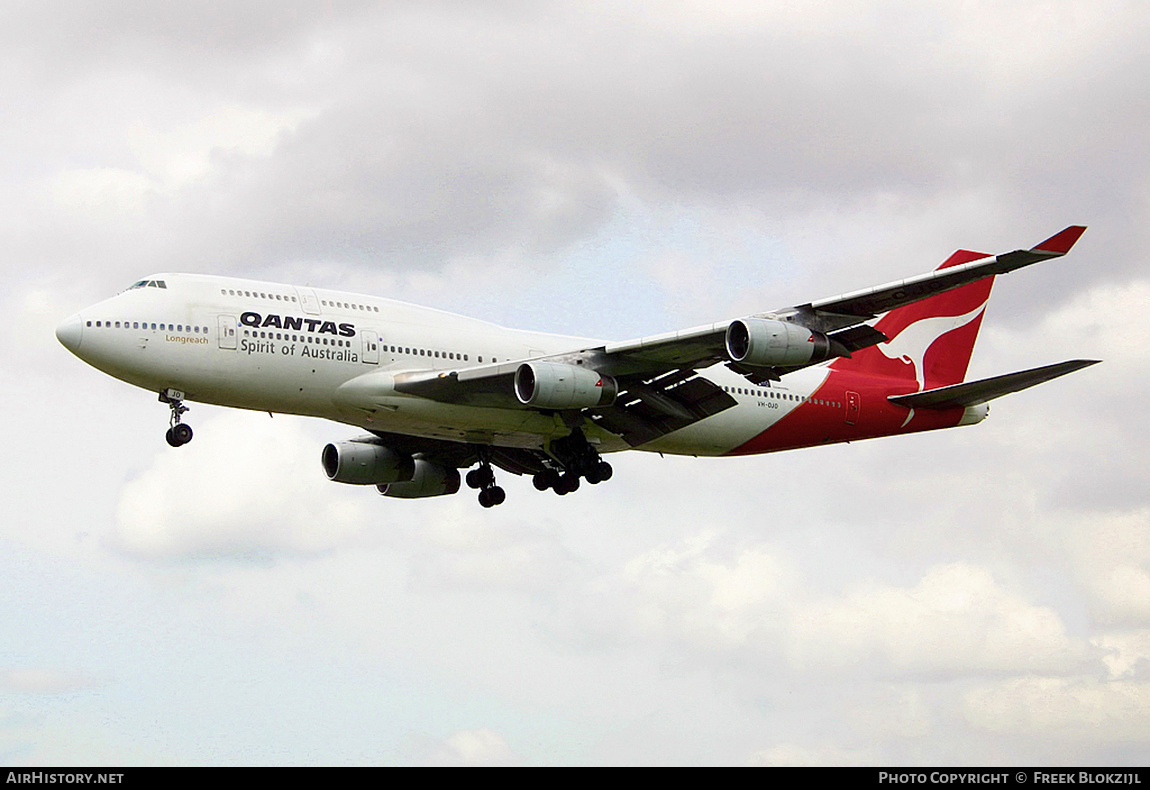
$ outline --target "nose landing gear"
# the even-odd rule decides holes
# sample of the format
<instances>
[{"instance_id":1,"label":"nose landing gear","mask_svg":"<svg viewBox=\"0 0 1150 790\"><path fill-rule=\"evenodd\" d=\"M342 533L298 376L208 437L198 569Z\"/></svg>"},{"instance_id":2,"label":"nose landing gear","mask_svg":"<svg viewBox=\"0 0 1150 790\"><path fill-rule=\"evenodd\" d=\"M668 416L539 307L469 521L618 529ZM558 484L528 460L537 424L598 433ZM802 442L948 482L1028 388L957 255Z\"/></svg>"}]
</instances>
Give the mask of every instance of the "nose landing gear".
<instances>
[{"instance_id":1,"label":"nose landing gear","mask_svg":"<svg viewBox=\"0 0 1150 790\"><path fill-rule=\"evenodd\" d=\"M190 442L193 437L193 432L191 427L181 421L181 416L190 409L183 404L184 393L170 389L166 389L159 394L159 400L168 404L171 410L170 426L166 433L165 437L168 444L173 447L179 447Z\"/></svg>"}]
</instances>

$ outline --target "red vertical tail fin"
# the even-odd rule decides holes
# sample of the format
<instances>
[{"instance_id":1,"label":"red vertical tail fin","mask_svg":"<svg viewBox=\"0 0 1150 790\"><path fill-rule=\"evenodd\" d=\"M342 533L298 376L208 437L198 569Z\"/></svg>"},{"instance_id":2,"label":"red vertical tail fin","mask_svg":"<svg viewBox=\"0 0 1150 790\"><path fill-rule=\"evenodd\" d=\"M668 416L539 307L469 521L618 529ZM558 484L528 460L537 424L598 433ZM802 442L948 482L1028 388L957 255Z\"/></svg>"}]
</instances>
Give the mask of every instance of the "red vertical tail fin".
<instances>
[{"instance_id":1,"label":"red vertical tail fin","mask_svg":"<svg viewBox=\"0 0 1150 790\"><path fill-rule=\"evenodd\" d=\"M838 359L831 366L835 369L882 377L914 380L919 391L960 383L964 380L994 278L989 277L890 311L882 316L874 326L889 338L888 342L856 351L851 358ZM959 249L941 265L941 269L989 257L982 253Z\"/></svg>"}]
</instances>

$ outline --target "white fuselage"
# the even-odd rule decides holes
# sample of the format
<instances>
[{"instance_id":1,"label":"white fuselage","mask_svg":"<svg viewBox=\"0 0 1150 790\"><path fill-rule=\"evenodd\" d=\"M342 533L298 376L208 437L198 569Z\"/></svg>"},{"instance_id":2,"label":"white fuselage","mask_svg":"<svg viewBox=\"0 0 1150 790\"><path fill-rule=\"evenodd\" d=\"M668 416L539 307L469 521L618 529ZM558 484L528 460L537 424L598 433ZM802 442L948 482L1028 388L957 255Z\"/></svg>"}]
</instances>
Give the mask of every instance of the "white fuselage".
<instances>
[{"instance_id":1,"label":"white fuselage","mask_svg":"<svg viewBox=\"0 0 1150 790\"><path fill-rule=\"evenodd\" d=\"M322 417L372 430L454 441L473 441L507 447L537 447L569 430L554 414L527 408L491 408L452 404L391 392L369 410L340 400L339 387L368 373L394 374L409 371L449 371L602 347L602 341L509 329L471 318L378 297L208 275L156 274L114 297L79 312L57 330L62 342L81 358L110 375L151 391L178 390L189 400L248 409ZM634 449L693 455L722 455L748 442L805 401L828 377L825 365L788 374L785 385L758 389L723 366L712 366L703 375L732 395L739 405ZM617 435L591 427L587 435L603 453L629 448Z\"/></svg>"}]
</instances>

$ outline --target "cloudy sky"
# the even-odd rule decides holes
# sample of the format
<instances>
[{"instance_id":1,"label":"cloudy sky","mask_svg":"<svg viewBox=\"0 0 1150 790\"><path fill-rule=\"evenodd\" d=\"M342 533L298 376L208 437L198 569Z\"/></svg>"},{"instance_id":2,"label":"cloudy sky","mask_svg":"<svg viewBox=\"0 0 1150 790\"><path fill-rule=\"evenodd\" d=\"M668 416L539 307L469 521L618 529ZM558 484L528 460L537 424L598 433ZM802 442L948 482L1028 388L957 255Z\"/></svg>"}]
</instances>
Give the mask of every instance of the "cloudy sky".
<instances>
[{"instance_id":1,"label":"cloudy sky","mask_svg":"<svg viewBox=\"0 0 1150 790\"><path fill-rule=\"evenodd\" d=\"M0 263L3 267L0 397L4 442L0 531L0 764L1144 764L1150 737L1150 435L1144 395L1150 370L1150 153L1150 11L1140 2L801 3L83 2L6 3L0 10ZM999 279L970 372L980 377L1082 356L1106 363L993 404L991 419L973 428L736 460L614 456L615 479L562 499L505 475L508 503L486 512L469 495L402 502L324 480L319 449L356 431L333 423L192 405L196 442L175 451L163 441L169 413L152 395L101 375L58 346L52 330L62 318L155 271L194 271L307 283L400 298L524 328L621 339L796 303L931 270L959 246L994 253L1030 246L1072 223L1091 227L1070 256Z\"/></svg>"}]
</instances>

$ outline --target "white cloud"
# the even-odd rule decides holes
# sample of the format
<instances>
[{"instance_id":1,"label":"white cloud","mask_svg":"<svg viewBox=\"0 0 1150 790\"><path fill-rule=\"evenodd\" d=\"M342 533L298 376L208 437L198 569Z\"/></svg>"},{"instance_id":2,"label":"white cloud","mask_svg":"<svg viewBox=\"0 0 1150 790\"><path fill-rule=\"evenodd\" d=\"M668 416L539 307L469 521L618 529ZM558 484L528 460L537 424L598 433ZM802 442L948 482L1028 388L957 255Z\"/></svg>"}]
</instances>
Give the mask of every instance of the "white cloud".
<instances>
[{"instance_id":1,"label":"white cloud","mask_svg":"<svg viewBox=\"0 0 1150 790\"><path fill-rule=\"evenodd\" d=\"M215 413L210 420L196 424L198 438L184 448L160 450L149 467L125 485L117 508L116 525L109 538L113 546L131 556L154 559L196 559L227 558L265 561L281 554L316 555L354 540L370 519L365 504L373 504L374 489L357 487L355 493L364 495L359 500L331 489L319 465L319 443L304 430L300 418L281 417L270 419L251 413Z\"/></svg>"},{"instance_id":2,"label":"white cloud","mask_svg":"<svg viewBox=\"0 0 1150 790\"><path fill-rule=\"evenodd\" d=\"M913 589L876 585L852 590L843 599L812 604L796 613L790 657L795 664L850 668L875 659L899 672L962 674L972 673L1071 669L1084 658L1084 646L1069 637L1056 611L1033 605L999 586L989 571L962 563L931 568Z\"/></svg>"},{"instance_id":3,"label":"white cloud","mask_svg":"<svg viewBox=\"0 0 1150 790\"><path fill-rule=\"evenodd\" d=\"M1064 739L1070 741L1094 743L1144 741L1150 737L1150 684L1126 681L1105 681L1077 678L1023 677L1003 681L973 689L964 695L964 716L974 726L995 733Z\"/></svg>"},{"instance_id":4,"label":"white cloud","mask_svg":"<svg viewBox=\"0 0 1150 790\"><path fill-rule=\"evenodd\" d=\"M129 131L130 146L148 179L159 190L168 191L181 188L208 177L224 165L218 159L233 156L263 158L271 156L279 142L302 122L316 114L317 110L274 111L232 103L214 108L195 121L170 124L170 128L160 129L154 125L134 124Z\"/></svg>"},{"instance_id":5,"label":"white cloud","mask_svg":"<svg viewBox=\"0 0 1150 790\"><path fill-rule=\"evenodd\" d=\"M770 656L781 650L792 667L806 671L877 671L881 674L932 674L961 675L1042 670L1060 672L1079 668L1092 655L1087 644L1070 636L1056 610L1035 605L1000 586L988 570L963 563L932 567L914 587L856 583L844 595L818 595L784 554L763 544L731 552L723 549L715 533L700 533L678 545L648 552L625 563L617 580L596 582L615 602L609 617L621 617L640 633L680 641L709 652L751 647Z\"/></svg>"},{"instance_id":6,"label":"white cloud","mask_svg":"<svg viewBox=\"0 0 1150 790\"><path fill-rule=\"evenodd\" d=\"M1063 543L1067 561L1083 588L1095 617L1104 624L1150 625L1150 509L1144 508L1129 512L1090 512L1066 518L1058 527L1063 533Z\"/></svg>"},{"instance_id":7,"label":"white cloud","mask_svg":"<svg viewBox=\"0 0 1150 790\"><path fill-rule=\"evenodd\" d=\"M105 222L111 220L122 220L140 215L144 209L146 199L155 186L145 174L121 168L98 167L62 171L54 176L50 189L51 198L57 206L72 211L81 220L87 222Z\"/></svg>"},{"instance_id":8,"label":"white cloud","mask_svg":"<svg viewBox=\"0 0 1150 790\"><path fill-rule=\"evenodd\" d=\"M516 762L515 756L501 735L493 730L483 728L479 729L458 731L446 739L438 750L432 755L431 762L438 765L493 766L500 765L509 765Z\"/></svg>"},{"instance_id":9,"label":"white cloud","mask_svg":"<svg viewBox=\"0 0 1150 790\"><path fill-rule=\"evenodd\" d=\"M831 744L820 746L812 746L790 743L777 745L754 753L748 760L749 765L763 767L799 766L805 767L840 766L873 766L884 762L882 755L874 750L865 748L857 749L846 748Z\"/></svg>"},{"instance_id":10,"label":"white cloud","mask_svg":"<svg viewBox=\"0 0 1150 790\"><path fill-rule=\"evenodd\" d=\"M86 675L49 669L0 669L0 686L11 692L34 694L65 694L87 689L95 686L95 681Z\"/></svg>"},{"instance_id":11,"label":"white cloud","mask_svg":"<svg viewBox=\"0 0 1150 790\"><path fill-rule=\"evenodd\" d=\"M763 639L762 632L775 633L784 614L786 597L793 587L794 577L785 560L766 546L749 547L730 553L715 545L719 535L713 532L690 536L683 544L654 550L634 558L623 566L617 584L624 597L616 603L615 612L625 612L639 632L682 640L706 650L725 649L740 646L753 637Z\"/></svg>"},{"instance_id":12,"label":"white cloud","mask_svg":"<svg viewBox=\"0 0 1150 790\"><path fill-rule=\"evenodd\" d=\"M1150 629L1132 631L1107 633L1091 639L1091 643L1108 652L1101 660L1107 668L1110 680L1138 678L1144 680L1150 667Z\"/></svg>"}]
</instances>

